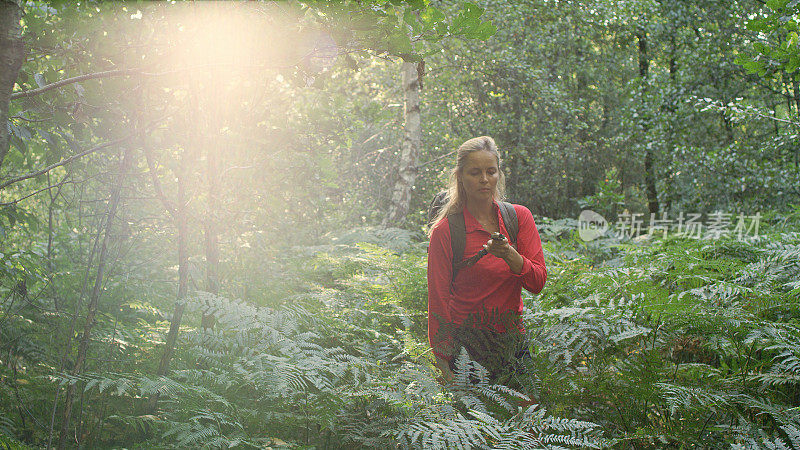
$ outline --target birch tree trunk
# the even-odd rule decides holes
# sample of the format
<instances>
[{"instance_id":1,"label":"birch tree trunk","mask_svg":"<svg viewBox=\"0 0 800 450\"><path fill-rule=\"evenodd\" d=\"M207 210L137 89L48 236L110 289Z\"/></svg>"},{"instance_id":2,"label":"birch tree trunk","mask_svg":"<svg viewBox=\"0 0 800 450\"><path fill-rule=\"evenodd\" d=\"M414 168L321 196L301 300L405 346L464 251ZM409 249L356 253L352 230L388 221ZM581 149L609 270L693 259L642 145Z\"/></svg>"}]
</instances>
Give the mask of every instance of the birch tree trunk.
<instances>
[{"instance_id":1,"label":"birch tree trunk","mask_svg":"<svg viewBox=\"0 0 800 450\"><path fill-rule=\"evenodd\" d=\"M0 168L9 149L9 134L7 126L10 97L12 91L20 69L25 59L25 53L20 22L22 15L22 9L17 0L0 0L0 125Z\"/></svg>"},{"instance_id":2,"label":"birch tree trunk","mask_svg":"<svg viewBox=\"0 0 800 450\"><path fill-rule=\"evenodd\" d=\"M405 99L405 115L404 136L398 170L398 177L393 189L393 193L388 213L382 222L383 226L395 225L403 221L408 213L411 196L411 191L417 175L417 160L419 152L421 139L420 106L420 82L416 63L404 62L402 66L402 80Z\"/></svg>"}]
</instances>

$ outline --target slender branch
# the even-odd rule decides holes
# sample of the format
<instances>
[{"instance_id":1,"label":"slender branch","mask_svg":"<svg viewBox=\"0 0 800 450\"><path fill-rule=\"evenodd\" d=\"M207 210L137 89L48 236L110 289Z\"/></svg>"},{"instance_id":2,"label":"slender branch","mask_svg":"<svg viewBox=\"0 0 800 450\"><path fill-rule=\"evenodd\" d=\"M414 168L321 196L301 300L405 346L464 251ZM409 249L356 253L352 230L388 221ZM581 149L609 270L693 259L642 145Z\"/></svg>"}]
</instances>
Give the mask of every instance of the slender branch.
<instances>
[{"instance_id":1,"label":"slender branch","mask_svg":"<svg viewBox=\"0 0 800 450\"><path fill-rule=\"evenodd\" d=\"M17 116L12 116L8 118L11 119L15 119L22 120L27 122L34 123L46 122L52 120L52 116L46 119L29 119L19 115L15 115Z\"/></svg>"},{"instance_id":2,"label":"slender branch","mask_svg":"<svg viewBox=\"0 0 800 450\"><path fill-rule=\"evenodd\" d=\"M156 193L165 208L173 218L176 218L177 211L173 203L169 201L163 192L160 181L156 172L156 168L149 147L144 142L144 137L141 137L142 143L141 145L143 149L148 167Z\"/></svg>"},{"instance_id":3,"label":"slender branch","mask_svg":"<svg viewBox=\"0 0 800 450\"><path fill-rule=\"evenodd\" d=\"M234 65L239 68L274 69L285 69L297 66L302 60L314 54L317 50L314 50L305 55L294 64L278 65L271 66L262 64L258 65L244 65L232 63L218 63L189 66L167 71L154 73L150 72L146 72L140 69L123 69L98 72L76 76L45 85L38 88L12 93L10 97L11 100L39 95L45 92L59 88L63 86L76 83L87 80L117 77L119 76L138 75L149 77L155 77L168 75L191 70L219 66L229 66Z\"/></svg>"},{"instance_id":4,"label":"slender branch","mask_svg":"<svg viewBox=\"0 0 800 450\"><path fill-rule=\"evenodd\" d=\"M53 169L70 163L75 160L94 152L123 142L131 138L133 136L131 135L104 143L58 162L37 171L13 178L1 184L0 185L0 190L12 184L41 175Z\"/></svg>"},{"instance_id":5,"label":"slender branch","mask_svg":"<svg viewBox=\"0 0 800 450\"><path fill-rule=\"evenodd\" d=\"M362 146L366 144L379 136L384 130L390 126L395 125L402 121L399 119L394 119L381 126L379 130L371 136L364 140L360 145ZM382 107L381 112L383 112L389 105ZM397 106L403 106L398 104Z\"/></svg>"},{"instance_id":6,"label":"slender branch","mask_svg":"<svg viewBox=\"0 0 800 450\"><path fill-rule=\"evenodd\" d=\"M128 136L104 143L90 149L77 154L58 162L37 171L33 172L13 178L0 184L0 190L12 184L41 175L57 167L68 164L77 159L97 151L113 145L119 144L128 140L135 136L135 134L130 134ZM148 129L157 123L171 116L171 113L149 122L145 128Z\"/></svg>"},{"instance_id":7,"label":"slender branch","mask_svg":"<svg viewBox=\"0 0 800 450\"><path fill-rule=\"evenodd\" d=\"M745 113L752 114L758 117L775 121L787 124L787 125L800 126L800 123L792 120L784 119L767 114L755 107L747 106L738 111L734 111L731 113L735 116L739 113ZM732 107L727 105L720 101L713 101L704 103L709 107L724 113L726 112L730 113L733 109ZM704 102L699 102L696 104L700 104Z\"/></svg>"},{"instance_id":8,"label":"slender branch","mask_svg":"<svg viewBox=\"0 0 800 450\"><path fill-rule=\"evenodd\" d=\"M749 109L746 111L751 112L760 117L792 125L796 126L800 126L800 123L791 120L779 118L777 117L768 115L754 108L753 109Z\"/></svg>"},{"instance_id":9,"label":"slender branch","mask_svg":"<svg viewBox=\"0 0 800 450\"><path fill-rule=\"evenodd\" d=\"M70 84L76 83L87 80L94 79L107 78L135 74L144 74L140 69L124 69L122 70L115 70L99 72L77 76L42 86L38 88L14 93L9 97L13 100L19 98L30 97Z\"/></svg>"},{"instance_id":10,"label":"slender branch","mask_svg":"<svg viewBox=\"0 0 800 450\"><path fill-rule=\"evenodd\" d=\"M72 348L72 340L75 332L77 321L84 297L88 284L90 273L94 258L97 252L103 228L104 217L100 219L92 248L88 256L88 261L86 265L86 271L84 275L81 288L80 293L75 304L75 310L70 322L70 332L66 334L67 340L60 358L59 363L58 373L63 371L67 363L68 356L71 352ZM50 423L48 429L48 442L46 448L50 449L54 436L56 417L58 407L61 388L57 387L54 397Z\"/></svg>"},{"instance_id":11,"label":"slender branch","mask_svg":"<svg viewBox=\"0 0 800 450\"><path fill-rule=\"evenodd\" d=\"M702 437L702 435L711 419L716 415L716 414L717 413L712 411L711 415L709 415L709 416L704 423L704 424L697 436L697 442L699 442Z\"/></svg>"},{"instance_id":12,"label":"slender branch","mask_svg":"<svg viewBox=\"0 0 800 450\"><path fill-rule=\"evenodd\" d=\"M38 190L25 196L13 201L0 203L0 206L8 206L13 205L19 202L42 192L48 190L53 189L51 188L61 187L65 184L72 184L76 181L64 180L60 182L46 187Z\"/></svg>"},{"instance_id":13,"label":"slender branch","mask_svg":"<svg viewBox=\"0 0 800 450\"><path fill-rule=\"evenodd\" d=\"M416 167L418 168L423 167L427 165L456 153L456 151L452 151L448 153L437 157L430 160L426 162L418 164Z\"/></svg>"},{"instance_id":14,"label":"slender branch","mask_svg":"<svg viewBox=\"0 0 800 450\"><path fill-rule=\"evenodd\" d=\"M220 178L224 177L227 173L233 170L243 170L255 168L255 166L233 166L227 168L220 173Z\"/></svg>"},{"instance_id":15,"label":"slender branch","mask_svg":"<svg viewBox=\"0 0 800 450\"><path fill-rule=\"evenodd\" d=\"M95 318L98 307L98 303L103 291L103 282L108 263L107 259L109 242L113 223L120 203L122 186L128 170L132 164L132 150L126 149L123 153L120 165L120 183L114 186L107 210L96 275L85 319L84 327L75 362L71 371L72 376L81 375L86 357L92 329L95 324ZM73 403L77 386L73 384L67 388L64 410L62 416L61 430L58 442L57 448L61 449L66 448Z\"/></svg>"}]
</instances>

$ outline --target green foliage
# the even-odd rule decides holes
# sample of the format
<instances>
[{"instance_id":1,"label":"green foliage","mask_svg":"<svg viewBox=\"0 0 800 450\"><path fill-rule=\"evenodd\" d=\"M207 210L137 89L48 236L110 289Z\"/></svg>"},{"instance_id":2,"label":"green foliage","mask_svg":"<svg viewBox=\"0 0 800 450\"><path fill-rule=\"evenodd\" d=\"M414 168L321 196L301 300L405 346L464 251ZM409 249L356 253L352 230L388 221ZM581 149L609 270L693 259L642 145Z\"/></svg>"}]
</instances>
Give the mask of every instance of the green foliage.
<instances>
[{"instance_id":1,"label":"green foliage","mask_svg":"<svg viewBox=\"0 0 800 450\"><path fill-rule=\"evenodd\" d=\"M581 208L594 210L605 217L611 218L616 217L617 213L624 204L625 197L622 192L621 185L619 181L619 174L617 168L611 168L605 172L605 178L598 182L595 194L583 198L577 202Z\"/></svg>"},{"instance_id":2,"label":"green foliage","mask_svg":"<svg viewBox=\"0 0 800 450\"><path fill-rule=\"evenodd\" d=\"M16 440L8 435L0 428L0 445L3 450L26 450L31 448Z\"/></svg>"},{"instance_id":3,"label":"green foliage","mask_svg":"<svg viewBox=\"0 0 800 450\"><path fill-rule=\"evenodd\" d=\"M713 448L721 444L754 445L764 439L789 446L789 437L800 419L795 408L796 385L793 343L799 332L795 324L800 308L789 280L798 275L795 253L800 242L796 233L785 233L748 242L727 241L712 243L688 240L670 240L643 247L629 247L623 267L598 268L591 272L556 272L556 277L568 276L572 292L551 292L541 297L542 305L555 304L555 309L531 310L526 318L535 332L537 374L542 378L542 395L548 408L567 407L600 425L616 445L632 441L643 447L676 444L688 439ZM572 264L585 264L581 257ZM564 294L570 295L564 308Z\"/></svg>"},{"instance_id":4,"label":"green foliage","mask_svg":"<svg viewBox=\"0 0 800 450\"><path fill-rule=\"evenodd\" d=\"M329 245L295 248L298 261L314 261L315 269L289 264L286 269L313 281L277 306L262 306L197 291L188 299L187 320L195 324L200 313L215 315L214 329L185 328L171 375L157 379L140 370L93 370L76 377L61 374L50 379L62 386L77 382L87 402L104 405L103 411L90 409L98 431L91 441L98 445L257 447L280 441L291 445L384 447L398 443L406 447L518 448L556 446L571 448L679 445L688 440L713 448L723 446L793 445L798 424L796 396L800 386L800 310L798 293L800 233L774 228L790 221L786 218L765 228L769 234L748 241L673 239L621 246L615 239L599 239L593 247L571 237L545 241L549 273L548 287L539 298L526 297L525 323L531 342L532 359L509 387L489 381L487 370L463 353L457 358L454 383L439 385L425 344L424 255L413 243L413 236L391 231L350 230L329 237ZM147 358L149 345L132 331L145 325L136 313L118 322L116 334L134 358ZM408 249L400 253L372 244L352 244L362 238L369 241L379 236L393 247ZM17 382L23 396L47 398L53 389L31 389ZM19 436L20 420L3 422L5 435ZM157 394L160 399L157 411L143 411L145 400ZM2 330L27 335L20 321ZM15 350L20 361L34 361L34 354ZM24 378L37 385L44 380L33 371ZM10 395L15 389L5 381L2 385Z\"/></svg>"},{"instance_id":5,"label":"green foliage","mask_svg":"<svg viewBox=\"0 0 800 450\"><path fill-rule=\"evenodd\" d=\"M326 27L335 31L341 46L353 47L353 42L380 55L388 55L399 56L408 61L417 61L422 59L423 53L426 49L423 43L437 43L446 37L456 36L468 39L488 39L496 32L496 28L491 22L482 19L484 9L470 2L464 2L460 9L449 17L438 7L432 5L426 0L372 1L365 5L361 2L335 2L317 1L303 2L310 7L309 11Z\"/></svg>"},{"instance_id":6,"label":"green foliage","mask_svg":"<svg viewBox=\"0 0 800 450\"><path fill-rule=\"evenodd\" d=\"M425 349L424 305L424 260L418 250L399 254L371 244L342 244L346 237L359 233L368 238L369 232L355 230L340 234L331 248L297 248L299 256L334 250L336 256L317 262L334 268L345 263L351 269L331 272L334 283L289 297L281 308L264 307L196 291L187 302L187 315L212 314L216 321L213 329L187 329L170 376L155 378L140 371L103 371L47 377L60 387L76 384L87 402L105 405L97 418L94 445L152 445L177 448L192 446L229 447L259 447L280 441L292 445L358 445L383 448L397 442L414 448L424 443L446 447L470 442L483 447L517 448L524 443L578 447L600 445L596 425L552 416L541 407L518 408L516 404L529 398L515 389L488 382L488 372L464 353L458 358L455 383L447 388L439 384ZM120 336L144 325L135 314L116 325ZM143 357L148 357L147 343L130 339L127 344ZM158 394L159 410L143 411L145 401ZM411 248L408 238L395 237L395 245ZM402 235L381 230L378 236Z\"/></svg>"},{"instance_id":7,"label":"green foliage","mask_svg":"<svg viewBox=\"0 0 800 450\"><path fill-rule=\"evenodd\" d=\"M465 448L486 448L509 449L538 448L554 448L551 444L576 448L601 448L595 435L595 424L571 420L562 420L545 417L545 411L537 406L532 405L502 422L487 414L476 411L470 411L470 419L459 414L453 419L449 419L443 422L427 422L416 425L399 436L404 448L430 448L434 449Z\"/></svg>"},{"instance_id":8,"label":"green foliage","mask_svg":"<svg viewBox=\"0 0 800 450\"><path fill-rule=\"evenodd\" d=\"M765 9L764 13L747 21L746 27L760 38L753 43L751 53L737 56L736 63L741 65L750 73L769 78L776 77L783 73L787 74L796 80L800 79L795 73L800 66L800 52L798 48L798 33L800 29L798 22L798 15L800 11L796 2L785 0L770 0L765 3Z\"/></svg>"}]
</instances>

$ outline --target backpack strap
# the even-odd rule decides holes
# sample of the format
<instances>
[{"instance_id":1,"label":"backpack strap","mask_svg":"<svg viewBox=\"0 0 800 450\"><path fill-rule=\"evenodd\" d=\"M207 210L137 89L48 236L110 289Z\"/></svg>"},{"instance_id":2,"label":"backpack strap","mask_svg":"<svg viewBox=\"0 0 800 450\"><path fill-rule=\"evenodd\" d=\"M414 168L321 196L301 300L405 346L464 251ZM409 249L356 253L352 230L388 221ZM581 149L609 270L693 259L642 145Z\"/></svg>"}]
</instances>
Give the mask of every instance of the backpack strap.
<instances>
[{"instance_id":1,"label":"backpack strap","mask_svg":"<svg viewBox=\"0 0 800 450\"><path fill-rule=\"evenodd\" d=\"M517 215L513 205L507 202L499 202L499 209L504 223L509 235L510 243L516 244L519 227Z\"/></svg>"},{"instance_id":2,"label":"backpack strap","mask_svg":"<svg viewBox=\"0 0 800 450\"><path fill-rule=\"evenodd\" d=\"M449 226L452 255L452 276L451 280L454 280L458 270L455 265L462 260L464 254L466 242L466 232L465 221L463 213L459 212L447 216Z\"/></svg>"}]
</instances>

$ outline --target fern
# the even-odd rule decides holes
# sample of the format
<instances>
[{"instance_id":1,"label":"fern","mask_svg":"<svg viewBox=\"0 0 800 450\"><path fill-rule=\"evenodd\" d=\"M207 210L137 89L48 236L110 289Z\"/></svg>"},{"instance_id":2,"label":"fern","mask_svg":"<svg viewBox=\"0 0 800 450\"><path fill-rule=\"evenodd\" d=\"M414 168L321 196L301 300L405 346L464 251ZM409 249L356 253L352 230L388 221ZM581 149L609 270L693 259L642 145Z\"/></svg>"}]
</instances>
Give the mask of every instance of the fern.
<instances>
[{"instance_id":1,"label":"fern","mask_svg":"<svg viewBox=\"0 0 800 450\"><path fill-rule=\"evenodd\" d=\"M588 245L573 241L547 242L549 286L539 297L526 294L524 319L532 353L523 373L492 379L488 370L464 352L456 357L454 382L440 385L426 344L424 255L415 243L386 249L373 244L342 244L359 239L358 233L316 248L297 249L305 267L284 275L305 288L280 298L257 299L270 307L198 291L190 294L171 373L164 377L150 377L152 361L140 359L160 347L165 323L155 321L160 315L146 308L125 309L135 323L111 322L105 315L96 329L89 372L76 376L60 374L35 379L52 381L48 389L75 383L81 389L89 422L108 435L91 443L98 446L223 447L266 447L277 441L307 447L505 448L680 447L688 442L704 448L794 448L798 446L797 390L800 377L800 330L796 327L799 234L755 239L748 242L672 240L641 245L605 238ZM42 342L26 329L24 319L11 318L12 328L0 328L4 344L25 344L11 353L28 361L49 358L35 349ZM18 436L24 427L0 413L0 436ZM151 414L130 414L157 393L160 407ZM191 328L205 312L216 317L214 329ZM123 355L132 365L102 362ZM14 393L4 380L2 393ZM389 233L386 239L406 239Z\"/></svg>"},{"instance_id":2,"label":"fern","mask_svg":"<svg viewBox=\"0 0 800 450\"><path fill-rule=\"evenodd\" d=\"M15 432L16 426L14 422L10 417L4 416L0 416L0 437L7 436L14 436Z\"/></svg>"},{"instance_id":3,"label":"fern","mask_svg":"<svg viewBox=\"0 0 800 450\"><path fill-rule=\"evenodd\" d=\"M470 358L463 348L456 361L453 382L450 388L453 402L466 408L466 414L451 407L449 402L430 405L402 428L396 437L404 447L447 448L538 448L550 443L559 443L575 447L590 447L599 445L597 425L586 422L545 416L545 411L534 406L522 410L511 403L520 400L528 401L529 397L506 386L490 384L488 371ZM497 419L499 410L506 412L503 420Z\"/></svg>"},{"instance_id":4,"label":"fern","mask_svg":"<svg viewBox=\"0 0 800 450\"><path fill-rule=\"evenodd\" d=\"M597 426L592 423L566 419L561 419L545 416L545 411L536 405L532 405L504 421L499 421L490 415L479 411L469 411L470 419L458 414L454 418L439 422L427 422L415 424L397 436L404 447L419 447L439 449L456 448L490 448L511 449L534 448L559 448L548 444L559 444L573 448L600 448L603 444L598 435Z\"/></svg>"},{"instance_id":5,"label":"fern","mask_svg":"<svg viewBox=\"0 0 800 450\"><path fill-rule=\"evenodd\" d=\"M0 428L0 449L5 450L26 450L33 447L29 447L13 438L9 433L8 435Z\"/></svg>"},{"instance_id":6,"label":"fern","mask_svg":"<svg viewBox=\"0 0 800 450\"><path fill-rule=\"evenodd\" d=\"M704 388L683 386L665 383L656 383L657 388L659 388L663 397L669 407L670 413L674 415L679 409L691 409L696 405L708 408L715 412L720 408L727 408L730 404L732 394L728 392L716 392L710 389Z\"/></svg>"}]
</instances>

